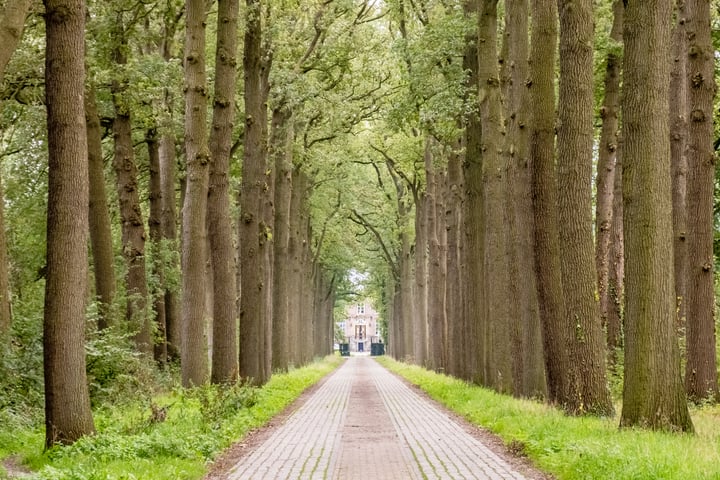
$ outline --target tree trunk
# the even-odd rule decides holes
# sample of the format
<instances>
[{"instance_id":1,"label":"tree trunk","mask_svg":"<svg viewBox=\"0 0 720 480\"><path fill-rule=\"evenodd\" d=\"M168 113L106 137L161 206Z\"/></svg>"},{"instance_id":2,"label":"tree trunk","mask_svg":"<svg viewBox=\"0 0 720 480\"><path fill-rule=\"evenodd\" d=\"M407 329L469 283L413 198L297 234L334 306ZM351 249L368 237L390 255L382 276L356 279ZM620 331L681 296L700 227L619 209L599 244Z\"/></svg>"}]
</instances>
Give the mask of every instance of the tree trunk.
<instances>
[{"instance_id":1,"label":"tree trunk","mask_svg":"<svg viewBox=\"0 0 720 480\"><path fill-rule=\"evenodd\" d=\"M212 383L235 383L238 375L237 319L236 286L236 267L228 181L230 165L230 150L232 142L232 132L235 119L235 101L237 57L238 13L239 5L238 0L220 0L218 4L218 11L214 111L209 143L211 158L207 213L213 277L213 342L211 379Z\"/></svg>"},{"instance_id":2,"label":"tree trunk","mask_svg":"<svg viewBox=\"0 0 720 480\"><path fill-rule=\"evenodd\" d=\"M95 294L99 305L98 310L98 329L102 330L108 327L111 321L111 310L116 290L114 267L114 254L112 240L112 234L105 185L105 179L101 137L101 127L96 104L94 88L86 89L85 104L85 114L88 148L89 190L89 210L90 236L92 249L95 285Z\"/></svg>"},{"instance_id":3,"label":"tree trunk","mask_svg":"<svg viewBox=\"0 0 720 480\"><path fill-rule=\"evenodd\" d=\"M478 27L478 44L480 99L480 116L482 125L481 140L483 178L484 220L484 267L482 288L486 291L486 302L479 326L479 335L485 337L486 346L484 367L486 384L501 392L512 393L513 385L509 307L510 293L508 235L506 206L507 190L507 166L502 150L504 136L499 75L497 64L497 1L482 2Z\"/></svg>"},{"instance_id":4,"label":"tree trunk","mask_svg":"<svg viewBox=\"0 0 720 480\"><path fill-rule=\"evenodd\" d=\"M428 356L427 367L440 372L445 369L447 364L445 352L446 294L445 282L447 275L444 255L443 255L439 229L444 227L444 223L440 222L445 216L440 214L442 210L442 203L439 198L438 175L435 165L435 161L433 149L434 142L432 138L426 138L424 161L426 176L426 191L425 200L429 214L427 218L427 229L429 249L428 262L428 323Z\"/></svg>"},{"instance_id":5,"label":"tree trunk","mask_svg":"<svg viewBox=\"0 0 720 480\"><path fill-rule=\"evenodd\" d=\"M708 400L717 401L718 391L715 332L714 261L713 252L714 230L714 217L715 153L713 147L713 105L716 88L714 78L714 51L711 38L711 21L710 4L709 0L688 0L686 29L688 41L687 77L689 90L688 186L687 190L688 250L687 329L687 359L685 376L686 390L690 400L698 402Z\"/></svg>"},{"instance_id":6,"label":"tree trunk","mask_svg":"<svg viewBox=\"0 0 720 480\"><path fill-rule=\"evenodd\" d=\"M547 390L543 360L542 330L539 316L533 245L533 225L531 183L531 167L529 155L529 95L527 80L529 75L528 54L529 48L528 27L529 13L527 0L506 3L506 40L508 57L505 62L509 70L509 80L506 118L508 123L505 153L508 157L508 194L509 226L511 234L511 278L524 278L522 282L512 281L510 293L512 299L509 303L514 314L510 318L518 318L513 324L513 354L515 394L529 397L546 397Z\"/></svg>"},{"instance_id":7,"label":"tree trunk","mask_svg":"<svg viewBox=\"0 0 720 480\"><path fill-rule=\"evenodd\" d=\"M291 265L289 251L292 186L292 150L294 137L290 113L283 109L276 109L273 113L271 135L271 156L274 160L275 187L274 194L275 215L273 243L274 264L273 291L273 370L287 371L291 360L290 353L290 312L290 305Z\"/></svg>"},{"instance_id":8,"label":"tree trunk","mask_svg":"<svg viewBox=\"0 0 720 480\"><path fill-rule=\"evenodd\" d=\"M94 431L86 373L85 354L85 328L87 288L87 245L89 225L88 214L89 191L88 156L84 112L85 50L84 45L85 1L45 0L46 40L45 81L47 113L49 166L48 173L47 260L43 330L45 395L45 445L47 449L58 443L69 444Z\"/></svg>"},{"instance_id":9,"label":"tree trunk","mask_svg":"<svg viewBox=\"0 0 720 480\"><path fill-rule=\"evenodd\" d=\"M425 193L420 191L416 188L413 192L415 207L414 283L413 297L414 301L414 339L413 346L414 360L417 365L424 366L428 359L428 334L427 330L428 318L428 295L427 282L428 260L428 236L426 208L427 201Z\"/></svg>"},{"instance_id":10,"label":"tree trunk","mask_svg":"<svg viewBox=\"0 0 720 480\"><path fill-rule=\"evenodd\" d=\"M596 204L595 235L596 241L595 258L597 273L601 324L608 331L608 311L612 308L609 290L609 281L611 265L610 253L611 249L615 176L616 168L616 154L618 146L618 111L619 107L621 58L618 54L616 44L622 43L622 18L624 7L621 0L613 0L613 23L610 35L611 44L606 60L603 104L600 110L602 125L600 136L596 182ZM614 352L609 351L609 358L614 358Z\"/></svg>"},{"instance_id":11,"label":"tree trunk","mask_svg":"<svg viewBox=\"0 0 720 480\"><path fill-rule=\"evenodd\" d=\"M265 262L270 246L272 225L266 224L265 197L270 188L267 170L267 157L265 136L267 115L266 98L263 82L265 68L262 59L262 10L260 0L247 0L247 22L244 40L245 123L243 167L240 210L240 232L241 296L240 319L240 376L259 385L267 382L265 342L269 320L265 303L272 288L266 281L270 278L269 265Z\"/></svg>"},{"instance_id":12,"label":"tree trunk","mask_svg":"<svg viewBox=\"0 0 720 480\"><path fill-rule=\"evenodd\" d=\"M151 296L153 301L155 320L155 329L154 360L160 364L164 364L167 360L167 336L164 291L164 268L161 263L160 252L162 240L162 202L163 204L160 173L160 154L156 128L151 128L146 133L145 140L148 148L149 168L150 177L149 184L149 197L150 209L148 224L151 246L155 253L152 256L153 263L151 267L157 279L156 286Z\"/></svg>"},{"instance_id":13,"label":"tree trunk","mask_svg":"<svg viewBox=\"0 0 720 480\"><path fill-rule=\"evenodd\" d=\"M448 182L445 215L445 223L447 230L447 246L446 269L447 273L446 290L446 306L448 330L447 344L448 348L448 373L463 379L470 379L468 366L465 361L464 340L466 333L466 324L463 312L463 291L461 286L463 282L462 257L462 192L463 188L461 154L457 151L451 151L448 162Z\"/></svg>"},{"instance_id":14,"label":"tree trunk","mask_svg":"<svg viewBox=\"0 0 720 480\"><path fill-rule=\"evenodd\" d=\"M462 252L462 260L465 267L463 274L463 316L466 329L463 345L465 362L467 366L467 378L480 383L482 376L477 362L481 355L482 345L479 341L477 327L480 321L481 306L484 302L482 284L483 235L484 213L482 194L482 154L480 142L481 128L477 105L469 103L466 107L467 113L463 119L465 151L463 176L464 180L463 196L464 200L462 213L464 238L464 248ZM468 72L466 83L466 94L465 103L474 102L479 88L478 71L478 42L477 29L473 28L467 36L462 68ZM464 0L463 5L465 16L471 18L479 14L479 4L477 0Z\"/></svg>"},{"instance_id":15,"label":"tree trunk","mask_svg":"<svg viewBox=\"0 0 720 480\"><path fill-rule=\"evenodd\" d=\"M206 297L205 282L205 270L207 255L206 219L208 192L210 155L207 138L206 124L208 95L205 68L205 37L206 3L201 0L186 0L186 31L184 56L185 92L185 141L187 180L186 192L183 209L182 240L182 335L181 358L182 384L186 387L204 385L208 380L208 366L205 312Z\"/></svg>"},{"instance_id":16,"label":"tree trunk","mask_svg":"<svg viewBox=\"0 0 720 480\"><path fill-rule=\"evenodd\" d=\"M624 29L625 49L623 71L624 96L622 101L623 135L623 191L626 275L625 316L625 356L623 408L620 425L624 427L639 426L661 429L692 431L693 427L689 414L680 371L680 360L674 323L675 309L672 257L672 236L668 89L669 83L669 63L667 57L670 45L671 0L657 0L644 2L627 2Z\"/></svg>"},{"instance_id":17,"label":"tree trunk","mask_svg":"<svg viewBox=\"0 0 720 480\"><path fill-rule=\"evenodd\" d=\"M687 305L686 296L688 274L687 213L687 177L688 171L687 154L688 126L687 122L688 94L687 67L687 50L685 0L678 0L676 11L677 22L673 25L672 38L672 51L673 61L670 76L670 97L671 161L674 257L675 291L677 310L676 327L680 336L684 335L685 330Z\"/></svg>"},{"instance_id":18,"label":"tree trunk","mask_svg":"<svg viewBox=\"0 0 720 480\"><path fill-rule=\"evenodd\" d=\"M167 248L171 254L167 263L163 268L171 270L178 267L179 259L177 241L176 186L175 172L176 168L175 140L173 135L165 133L160 136L159 144L160 170L162 197L162 211L161 216L163 243L163 248ZM181 335L181 320L179 312L178 290L177 286L164 285L164 301L168 359L180 359Z\"/></svg>"},{"instance_id":19,"label":"tree trunk","mask_svg":"<svg viewBox=\"0 0 720 480\"><path fill-rule=\"evenodd\" d=\"M145 244L146 236L143 216L138 191L138 173L133 149L130 105L126 96L127 85L124 79L112 80L111 89L115 114L112 125L114 144L113 165L116 176L116 183L122 227L122 251L127 267L125 282L126 286L126 318L135 334L135 341L140 352L151 356L153 349L150 320L147 309L148 291L145 258ZM126 50L127 44L126 32L121 13L118 13L117 23L112 31L113 51L113 59L118 68L128 63Z\"/></svg>"},{"instance_id":20,"label":"tree trunk","mask_svg":"<svg viewBox=\"0 0 720 480\"><path fill-rule=\"evenodd\" d=\"M622 178L622 144L620 143L616 155L613 202L613 209L611 233L610 268L608 282L607 338L610 367L614 367L618 360L617 356L623 345L623 328L622 313L624 302L624 246L623 223Z\"/></svg>"},{"instance_id":21,"label":"tree trunk","mask_svg":"<svg viewBox=\"0 0 720 480\"><path fill-rule=\"evenodd\" d=\"M549 400L554 403L561 402L567 389L566 373L569 361L566 336L562 321L565 309L560 264L559 222L557 208L557 187L555 173L554 145L555 115L555 88L554 84L557 43L557 3L553 0L532 0L532 32L530 62L530 82L531 128L530 151L532 175L532 189L534 224L534 247L536 258L537 283L540 317L543 329L543 340Z\"/></svg>"},{"instance_id":22,"label":"tree trunk","mask_svg":"<svg viewBox=\"0 0 720 480\"><path fill-rule=\"evenodd\" d=\"M591 0L573 1L560 0L559 4L560 16L560 75L557 143L558 147L558 203L562 257L561 267L566 310L565 319L568 331L570 363L568 372L572 385L563 402L567 411L579 414L588 413L602 415L612 415L613 405L607 385L605 343L601 330L593 249L591 206L591 192L593 137L593 25Z\"/></svg>"}]
</instances>

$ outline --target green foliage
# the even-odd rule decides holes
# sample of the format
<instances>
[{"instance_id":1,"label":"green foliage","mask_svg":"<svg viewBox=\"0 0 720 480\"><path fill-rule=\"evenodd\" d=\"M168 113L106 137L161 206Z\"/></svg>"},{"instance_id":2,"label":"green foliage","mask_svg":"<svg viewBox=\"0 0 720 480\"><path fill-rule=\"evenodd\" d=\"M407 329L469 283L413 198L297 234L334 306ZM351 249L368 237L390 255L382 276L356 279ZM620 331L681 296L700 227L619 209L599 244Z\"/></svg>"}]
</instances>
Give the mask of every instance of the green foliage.
<instances>
[{"instance_id":1,"label":"green foliage","mask_svg":"<svg viewBox=\"0 0 720 480\"><path fill-rule=\"evenodd\" d=\"M0 424L0 459L12 454L20 454L27 465L35 471L34 479L51 480L161 479L174 480L202 478L209 462L223 450L255 428L261 426L281 411L305 390L339 365L341 358L331 355L324 360L284 374L275 374L266 385L260 388L240 384L226 387L209 386L188 390L176 389L167 394L117 405L109 402L93 411L98 434L81 439L71 446L57 446L40 455L43 439L42 429L28 425L17 425L9 431L4 423ZM117 357L123 354L108 346L99 346L95 348L108 350ZM6 449L3 441L12 436L22 441L12 441Z\"/></svg>"},{"instance_id":2,"label":"green foliage","mask_svg":"<svg viewBox=\"0 0 720 480\"><path fill-rule=\"evenodd\" d=\"M128 402L133 402L140 398L147 398L158 388L169 381L161 376L163 372L158 372L151 363L149 359L143 358L137 351L130 334L117 327L112 327L100 332L89 332L86 344L86 351L87 373L92 403L97 406L108 403L118 404Z\"/></svg>"},{"instance_id":3,"label":"green foliage","mask_svg":"<svg viewBox=\"0 0 720 480\"><path fill-rule=\"evenodd\" d=\"M720 452L717 448L720 437L719 407L709 407L693 410L694 423L699 426L696 436L629 429L618 430L618 418L567 417L559 411L544 404L504 396L450 377L426 371L418 367L401 364L383 356L381 363L418 385L432 397L475 424L486 428L498 435L507 445L527 456L533 463L559 480L625 479L642 480L720 479Z\"/></svg>"}]
</instances>

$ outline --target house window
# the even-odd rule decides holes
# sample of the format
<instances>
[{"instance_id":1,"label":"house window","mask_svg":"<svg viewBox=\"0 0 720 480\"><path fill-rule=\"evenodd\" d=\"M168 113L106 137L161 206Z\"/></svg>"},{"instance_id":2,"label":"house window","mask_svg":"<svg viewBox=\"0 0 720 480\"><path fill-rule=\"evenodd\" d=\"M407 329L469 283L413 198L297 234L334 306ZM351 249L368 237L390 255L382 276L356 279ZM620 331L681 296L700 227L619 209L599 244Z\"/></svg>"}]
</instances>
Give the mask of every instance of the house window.
<instances>
[{"instance_id":1,"label":"house window","mask_svg":"<svg viewBox=\"0 0 720 480\"><path fill-rule=\"evenodd\" d=\"M357 307L357 313L360 314L364 314L365 312L365 305L363 304L358 304Z\"/></svg>"}]
</instances>

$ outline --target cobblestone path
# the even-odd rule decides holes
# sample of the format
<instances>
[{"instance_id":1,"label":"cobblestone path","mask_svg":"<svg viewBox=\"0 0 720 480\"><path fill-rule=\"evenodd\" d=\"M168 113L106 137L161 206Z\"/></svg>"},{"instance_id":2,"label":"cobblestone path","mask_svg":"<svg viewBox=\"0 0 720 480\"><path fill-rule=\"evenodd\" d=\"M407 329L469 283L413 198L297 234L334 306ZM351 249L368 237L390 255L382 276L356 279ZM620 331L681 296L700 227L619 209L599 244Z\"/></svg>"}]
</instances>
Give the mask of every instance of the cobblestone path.
<instances>
[{"instance_id":1,"label":"cobblestone path","mask_svg":"<svg viewBox=\"0 0 720 480\"><path fill-rule=\"evenodd\" d=\"M297 479L374 480L444 479L526 480L523 476L431 402L416 393L404 383L369 357L351 357L295 412L259 446L240 460L228 473L227 480L268 479L293 480Z\"/></svg>"}]
</instances>

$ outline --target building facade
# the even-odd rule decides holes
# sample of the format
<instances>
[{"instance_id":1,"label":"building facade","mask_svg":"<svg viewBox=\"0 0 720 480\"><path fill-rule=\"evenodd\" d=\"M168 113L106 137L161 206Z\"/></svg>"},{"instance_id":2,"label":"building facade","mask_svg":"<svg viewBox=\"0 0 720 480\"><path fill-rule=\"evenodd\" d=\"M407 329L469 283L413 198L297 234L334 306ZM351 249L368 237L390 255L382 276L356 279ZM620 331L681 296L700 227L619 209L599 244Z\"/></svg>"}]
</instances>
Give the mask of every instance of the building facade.
<instances>
[{"instance_id":1,"label":"building facade","mask_svg":"<svg viewBox=\"0 0 720 480\"><path fill-rule=\"evenodd\" d=\"M382 343L379 325L379 314L372 307L368 301L362 301L351 305L346 309L345 316L338 324L345 337L345 343L349 344L349 348L351 352L370 352L371 343Z\"/></svg>"}]
</instances>

